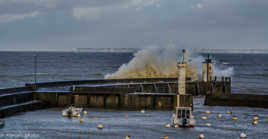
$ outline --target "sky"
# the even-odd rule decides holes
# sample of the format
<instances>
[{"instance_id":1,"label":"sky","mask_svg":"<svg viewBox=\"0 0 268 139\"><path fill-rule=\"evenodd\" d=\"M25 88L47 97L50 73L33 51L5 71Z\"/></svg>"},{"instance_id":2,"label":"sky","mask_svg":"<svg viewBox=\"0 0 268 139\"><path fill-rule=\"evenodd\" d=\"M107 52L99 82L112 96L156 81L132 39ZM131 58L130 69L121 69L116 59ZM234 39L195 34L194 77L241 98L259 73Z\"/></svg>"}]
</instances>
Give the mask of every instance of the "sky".
<instances>
[{"instance_id":1,"label":"sky","mask_svg":"<svg viewBox=\"0 0 268 139\"><path fill-rule=\"evenodd\" d=\"M224 48L228 49L232 48L243 49L268 49L268 0L0 0L0 50L71 50L75 48L141 48L154 45L161 46L167 45L170 41L177 46L187 48Z\"/></svg>"}]
</instances>

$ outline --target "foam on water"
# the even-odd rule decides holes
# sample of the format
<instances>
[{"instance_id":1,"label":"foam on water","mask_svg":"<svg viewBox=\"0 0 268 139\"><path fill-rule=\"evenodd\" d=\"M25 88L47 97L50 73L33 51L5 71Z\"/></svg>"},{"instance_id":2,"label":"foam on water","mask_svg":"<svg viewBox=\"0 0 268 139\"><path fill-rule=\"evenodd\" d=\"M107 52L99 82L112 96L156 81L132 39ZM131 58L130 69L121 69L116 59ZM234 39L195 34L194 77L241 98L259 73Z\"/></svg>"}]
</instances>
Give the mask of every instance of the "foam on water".
<instances>
[{"instance_id":1,"label":"foam on water","mask_svg":"<svg viewBox=\"0 0 268 139\"><path fill-rule=\"evenodd\" d=\"M139 51L135 53L133 58L126 64L121 65L119 69L114 73L106 75L105 78L142 78L147 77L145 78L162 77L176 77L178 74L176 64L176 60L183 55L177 51L181 48L177 48L171 45L170 46L164 47L149 47ZM188 53L189 64L187 66L187 77L190 77L192 80L196 80L200 78L202 70L202 63L204 59L205 58L200 55L189 52ZM224 69L218 67L217 64L214 64L214 75L219 76L231 76L233 72L233 68L231 67Z\"/></svg>"}]
</instances>

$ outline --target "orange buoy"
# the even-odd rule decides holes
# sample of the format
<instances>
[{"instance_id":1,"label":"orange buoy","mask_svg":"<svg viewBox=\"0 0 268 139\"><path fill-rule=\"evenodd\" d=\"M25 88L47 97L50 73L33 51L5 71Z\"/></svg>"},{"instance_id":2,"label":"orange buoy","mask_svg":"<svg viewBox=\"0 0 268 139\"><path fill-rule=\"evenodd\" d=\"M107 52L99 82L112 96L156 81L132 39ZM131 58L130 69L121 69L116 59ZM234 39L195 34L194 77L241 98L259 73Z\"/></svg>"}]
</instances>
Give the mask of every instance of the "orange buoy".
<instances>
[{"instance_id":1,"label":"orange buoy","mask_svg":"<svg viewBox=\"0 0 268 139\"><path fill-rule=\"evenodd\" d=\"M126 114L125 117L125 119L128 119L128 114Z\"/></svg>"},{"instance_id":2,"label":"orange buoy","mask_svg":"<svg viewBox=\"0 0 268 139\"><path fill-rule=\"evenodd\" d=\"M208 110L204 112L207 114L209 114L212 113Z\"/></svg>"},{"instance_id":3,"label":"orange buoy","mask_svg":"<svg viewBox=\"0 0 268 139\"><path fill-rule=\"evenodd\" d=\"M238 120L238 117L237 116L233 116L232 119L233 120Z\"/></svg>"}]
</instances>

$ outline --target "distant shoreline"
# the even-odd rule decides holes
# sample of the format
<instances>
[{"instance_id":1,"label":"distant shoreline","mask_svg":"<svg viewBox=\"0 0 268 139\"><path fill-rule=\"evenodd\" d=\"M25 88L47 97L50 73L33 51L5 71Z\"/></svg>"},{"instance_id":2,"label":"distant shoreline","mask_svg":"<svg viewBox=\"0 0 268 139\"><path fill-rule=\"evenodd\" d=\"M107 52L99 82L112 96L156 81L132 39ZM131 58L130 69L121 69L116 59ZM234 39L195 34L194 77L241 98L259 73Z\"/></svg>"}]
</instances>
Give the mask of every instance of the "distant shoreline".
<instances>
[{"instance_id":1,"label":"distant shoreline","mask_svg":"<svg viewBox=\"0 0 268 139\"><path fill-rule=\"evenodd\" d=\"M137 48L74 48L76 49L68 50L56 50L52 49L42 50L17 50L13 49L7 50L0 50L0 52L74 52L81 53L79 52L98 53L135 53L143 49ZM189 48L188 50L195 53L200 53L205 54L203 53L220 54L268 54L268 49L219 49L201 48Z\"/></svg>"}]
</instances>

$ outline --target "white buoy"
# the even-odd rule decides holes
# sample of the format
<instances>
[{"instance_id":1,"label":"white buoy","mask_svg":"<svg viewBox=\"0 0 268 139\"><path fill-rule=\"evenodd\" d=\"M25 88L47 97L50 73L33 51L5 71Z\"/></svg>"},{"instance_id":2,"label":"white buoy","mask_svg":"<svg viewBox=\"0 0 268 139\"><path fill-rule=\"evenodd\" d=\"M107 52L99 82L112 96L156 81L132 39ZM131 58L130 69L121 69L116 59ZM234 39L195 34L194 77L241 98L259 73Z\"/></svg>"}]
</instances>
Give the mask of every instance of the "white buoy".
<instances>
[{"instance_id":1,"label":"white buoy","mask_svg":"<svg viewBox=\"0 0 268 139\"><path fill-rule=\"evenodd\" d=\"M87 111L83 111L83 114L86 115L87 113Z\"/></svg>"},{"instance_id":2,"label":"white buoy","mask_svg":"<svg viewBox=\"0 0 268 139\"><path fill-rule=\"evenodd\" d=\"M237 116L233 116L232 119L233 120L238 120L238 117Z\"/></svg>"},{"instance_id":3,"label":"white buoy","mask_svg":"<svg viewBox=\"0 0 268 139\"><path fill-rule=\"evenodd\" d=\"M200 134L199 137L199 139L204 139L205 138L204 134Z\"/></svg>"},{"instance_id":4,"label":"white buoy","mask_svg":"<svg viewBox=\"0 0 268 139\"><path fill-rule=\"evenodd\" d=\"M144 111L143 109L139 112L144 113L145 113L145 109Z\"/></svg>"},{"instance_id":5,"label":"white buoy","mask_svg":"<svg viewBox=\"0 0 268 139\"><path fill-rule=\"evenodd\" d=\"M209 114L212 113L208 110L204 112L207 114Z\"/></svg>"},{"instance_id":6,"label":"white buoy","mask_svg":"<svg viewBox=\"0 0 268 139\"><path fill-rule=\"evenodd\" d=\"M82 117L80 120L80 123L83 123L84 121L84 119Z\"/></svg>"},{"instance_id":7,"label":"white buoy","mask_svg":"<svg viewBox=\"0 0 268 139\"><path fill-rule=\"evenodd\" d=\"M248 136L246 134L242 132L240 135L240 138L246 138Z\"/></svg>"},{"instance_id":8,"label":"white buoy","mask_svg":"<svg viewBox=\"0 0 268 139\"><path fill-rule=\"evenodd\" d=\"M205 124L209 127L211 126L211 123L209 123Z\"/></svg>"},{"instance_id":9,"label":"white buoy","mask_svg":"<svg viewBox=\"0 0 268 139\"><path fill-rule=\"evenodd\" d=\"M103 125L102 124L98 124L97 128L101 130L102 128L103 130Z\"/></svg>"},{"instance_id":10,"label":"white buoy","mask_svg":"<svg viewBox=\"0 0 268 139\"><path fill-rule=\"evenodd\" d=\"M206 120L208 118L205 116L201 116L202 121L203 120Z\"/></svg>"},{"instance_id":11,"label":"white buoy","mask_svg":"<svg viewBox=\"0 0 268 139\"><path fill-rule=\"evenodd\" d=\"M258 124L258 120L254 120L252 123L253 125L257 125Z\"/></svg>"},{"instance_id":12,"label":"white buoy","mask_svg":"<svg viewBox=\"0 0 268 139\"><path fill-rule=\"evenodd\" d=\"M222 118L222 114L218 114L217 116L218 118Z\"/></svg>"},{"instance_id":13,"label":"white buoy","mask_svg":"<svg viewBox=\"0 0 268 139\"><path fill-rule=\"evenodd\" d=\"M165 124L167 125L164 127L169 128L172 126L170 124Z\"/></svg>"},{"instance_id":14,"label":"white buoy","mask_svg":"<svg viewBox=\"0 0 268 139\"><path fill-rule=\"evenodd\" d=\"M179 128L179 125L175 124L174 128L175 126L175 128Z\"/></svg>"},{"instance_id":15,"label":"white buoy","mask_svg":"<svg viewBox=\"0 0 268 139\"><path fill-rule=\"evenodd\" d=\"M258 116L254 116L253 119L254 120L259 120L259 117Z\"/></svg>"}]
</instances>

